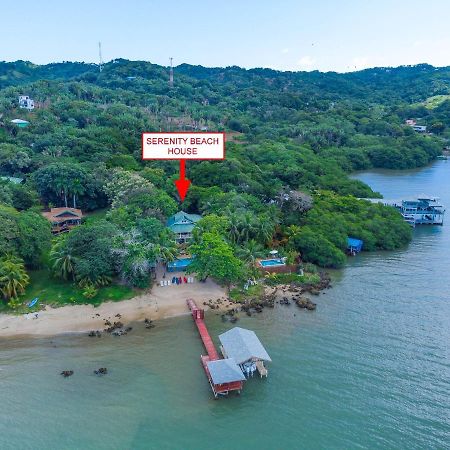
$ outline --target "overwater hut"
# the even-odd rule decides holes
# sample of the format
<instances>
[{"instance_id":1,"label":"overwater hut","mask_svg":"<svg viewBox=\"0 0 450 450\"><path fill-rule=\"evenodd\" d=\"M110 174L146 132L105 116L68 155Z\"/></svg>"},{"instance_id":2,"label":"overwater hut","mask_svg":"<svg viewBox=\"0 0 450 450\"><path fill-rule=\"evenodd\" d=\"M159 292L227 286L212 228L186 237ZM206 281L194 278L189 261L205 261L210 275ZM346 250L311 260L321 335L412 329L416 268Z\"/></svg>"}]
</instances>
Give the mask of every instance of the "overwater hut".
<instances>
[{"instance_id":1,"label":"overwater hut","mask_svg":"<svg viewBox=\"0 0 450 450\"><path fill-rule=\"evenodd\" d=\"M206 363L209 374L211 378L211 381L215 391L220 392L222 387L227 386L231 384L239 383L246 380L244 375L232 357L225 359L211 360Z\"/></svg>"},{"instance_id":2,"label":"overwater hut","mask_svg":"<svg viewBox=\"0 0 450 450\"><path fill-rule=\"evenodd\" d=\"M245 381L245 377L234 359L230 358L220 359L216 349L207 329L204 319L204 310L197 307L195 301L191 299L187 299L187 304L192 313L193 318L207 353L201 356L201 361L211 387L215 398L221 395L228 395L229 392L235 391L240 392L243 386L243 381Z\"/></svg>"},{"instance_id":3,"label":"overwater hut","mask_svg":"<svg viewBox=\"0 0 450 450\"><path fill-rule=\"evenodd\" d=\"M264 363L271 362L271 358L254 332L250 330L238 327L235 327L230 330L220 335L219 338L221 344L220 348L224 358L232 358L238 365L247 377L253 374L257 369L261 377L269 375Z\"/></svg>"}]
</instances>

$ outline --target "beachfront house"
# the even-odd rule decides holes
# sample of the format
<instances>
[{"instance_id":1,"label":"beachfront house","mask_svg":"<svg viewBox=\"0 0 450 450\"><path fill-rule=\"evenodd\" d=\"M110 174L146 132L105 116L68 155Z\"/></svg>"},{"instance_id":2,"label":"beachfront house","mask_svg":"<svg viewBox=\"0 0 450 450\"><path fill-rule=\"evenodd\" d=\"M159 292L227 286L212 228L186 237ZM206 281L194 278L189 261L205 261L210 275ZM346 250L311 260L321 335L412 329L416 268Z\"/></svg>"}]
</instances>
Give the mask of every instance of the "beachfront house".
<instances>
[{"instance_id":1,"label":"beachfront house","mask_svg":"<svg viewBox=\"0 0 450 450\"><path fill-rule=\"evenodd\" d=\"M177 243L181 244L188 242L192 239L192 233L196 223L201 219L200 215L193 214L189 214L183 211L180 211L168 219L167 223L167 227L175 234Z\"/></svg>"},{"instance_id":2,"label":"beachfront house","mask_svg":"<svg viewBox=\"0 0 450 450\"><path fill-rule=\"evenodd\" d=\"M220 348L224 358L232 358L238 364L242 371L247 377L253 374L257 369L261 376L267 376L268 372L264 364L266 362L271 362L271 358L254 332L250 330L238 327L235 327L230 330L220 335L219 338L221 344Z\"/></svg>"},{"instance_id":3,"label":"beachfront house","mask_svg":"<svg viewBox=\"0 0 450 450\"><path fill-rule=\"evenodd\" d=\"M50 221L52 226L52 233L57 234L70 231L74 227L80 225L83 215L81 210L73 208L65 207L58 208L52 208L47 212L43 212L42 215Z\"/></svg>"}]
</instances>

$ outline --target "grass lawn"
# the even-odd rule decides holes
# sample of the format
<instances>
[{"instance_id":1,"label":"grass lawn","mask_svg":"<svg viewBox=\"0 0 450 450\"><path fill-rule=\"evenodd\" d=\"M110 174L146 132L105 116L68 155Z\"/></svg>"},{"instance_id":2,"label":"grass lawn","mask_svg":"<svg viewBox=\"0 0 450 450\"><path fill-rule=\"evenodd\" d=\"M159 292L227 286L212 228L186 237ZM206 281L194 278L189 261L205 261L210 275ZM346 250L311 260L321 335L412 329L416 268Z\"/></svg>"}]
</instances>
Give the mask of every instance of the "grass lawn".
<instances>
[{"instance_id":1,"label":"grass lawn","mask_svg":"<svg viewBox=\"0 0 450 450\"><path fill-rule=\"evenodd\" d=\"M229 298L235 302L242 303L249 299L262 296L264 292L264 286L262 283L255 285L249 286L248 290L244 290L243 287L236 287L230 291Z\"/></svg>"},{"instance_id":2,"label":"grass lawn","mask_svg":"<svg viewBox=\"0 0 450 450\"><path fill-rule=\"evenodd\" d=\"M105 301L118 301L131 298L137 295L138 291L129 287L115 284L99 288L97 295L89 300L82 295L83 290L78 288L74 283L66 282L58 278L54 278L48 270L38 270L29 272L30 278L30 282L25 293L19 297L25 304L37 297L40 299L37 305L31 309L24 306L14 310L19 313L39 310L43 304L50 305L55 307L70 304L89 304L98 305ZM12 310L4 303L0 301L0 312L11 312Z\"/></svg>"},{"instance_id":3,"label":"grass lawn","mask_svg":"<svg viewBox=\"0 0 450 450\"><path fill-rule=\"evenodd\" d=\"M274 286L278 284L289 284L294 282L301 284L310 284L314 285L320 282L320 277L318 274L305 272L304 275L283 273L277 274L271 274L265 278L265 282L269 285Z\"/></svg>"}]
</instances>

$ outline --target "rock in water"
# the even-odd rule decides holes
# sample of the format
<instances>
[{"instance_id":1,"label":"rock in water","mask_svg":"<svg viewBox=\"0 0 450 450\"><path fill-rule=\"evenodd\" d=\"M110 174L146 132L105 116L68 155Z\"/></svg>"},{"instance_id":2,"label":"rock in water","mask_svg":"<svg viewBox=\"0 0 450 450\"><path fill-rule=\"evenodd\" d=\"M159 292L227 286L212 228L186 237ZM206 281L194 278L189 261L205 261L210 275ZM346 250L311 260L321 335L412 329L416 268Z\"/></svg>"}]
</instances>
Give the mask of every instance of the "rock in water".
<instances>
[{"instance_id":1,"label":"rock in water","mask_svg":"<svg viewBox=\"0 0 450 450\"><path fill-rule=\"evenodd\" d=\"M67 377L69 377L73 375L74 371L72 370L65 370L61 372L61 375L66 378Z\"/></svg>"}]
</instances>

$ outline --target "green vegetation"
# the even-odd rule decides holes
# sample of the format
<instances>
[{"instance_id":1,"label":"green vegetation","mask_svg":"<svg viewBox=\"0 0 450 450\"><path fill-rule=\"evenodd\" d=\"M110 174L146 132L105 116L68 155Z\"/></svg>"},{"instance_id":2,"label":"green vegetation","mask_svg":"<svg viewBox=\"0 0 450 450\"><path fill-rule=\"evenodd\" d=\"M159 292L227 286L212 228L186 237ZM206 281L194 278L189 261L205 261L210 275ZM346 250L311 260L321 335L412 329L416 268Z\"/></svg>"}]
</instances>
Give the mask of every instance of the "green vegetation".
<instances>
[{"instance_id":1,"label":"green vegetation","mask_svg":"<svg viewBox=\"0 0 450 450\"><path fill-rule=\"evenodd\" d=\"M155 261L171 261L177 253L173 237L165 227L166 219L180 208L174 184L178 169L177 162L141 160L141 132L161 130L222 130L228 132L227 157L224 161L188 161L187 174L192 184L182 208L189 212L203 215L190 250L197 258L192 268L203 278L210 276L227 285L256 275L253 263L274 247L292 263L301 254L302 259L326 267L342 267L348 235L364 239L364 250L395 249L407 244L411 238L411 230L391 208L362 201L357 197L380 197L365 184L347 177L353 171L374 168L409 168L423 166L439 156L450 135L450 69L423 65L391 69L381 68L346 74L310 72L280 72L266 69L216 68L182 65L176 68L176 85L169 89L166 68L144 62L119 59L106 64L101 74L93 64L66 63L37 66L27 62L0 63L0 176L24 179L22 183L0 179L0 257L13 256L24 261L25 271L32 274L25 296L35 296L41 278L46 280L53 301L99 302L112 292L117 298L128 295L132 287L144 288L150 284L150 273ZM81 226L62 238L52 239L49 223L40 214L42 208L66 206L81 208L88 215ZM32 111L18 109L18 95L25 93L34 99L38 107ZM432 134L417 134L404 121L411 118L428 127ZM17 128L10 120L20 117L31 122L27 128Z\"/></svg>"},{"instance_id":2,"label":"green vegetation","mask_svg":"<svg viewBox=\"0 0 450 450\"><path fill-rule=\"evenodd\" d=\"M247 300L255 298L261 298L264 292L264 284L258 284L256 285L249 286L247 290L243 290L243 286L237 286L230 290L229 295L230 299L235 302L239 303L243 303Z\"/></svg>"},{"instance_id":3,"label":"green vegetation","mask_svg":"<svg viewBox=\"0 0 450 450\"><path fill-rule=\"evenodd\" d=\"M25 268L23 260L14 256L8 255L0 258L0 290L5 300L9 301L16 298L25 291L25 289L29 282L29 277L25 270Z\"/></svg>"},{"instance_id":4,"label":"green vegetation","mask_svg":"<svg viewBox=\"0 0 450 450\"><path fill-rule=\"evenodd\" d=\"M289 246L301 253L305 259L323 267L341 267L344 263L348 236L357 236L364 241L364 249L368 251L381 250L392 250L402 247L411 237L412 233L411 229L394 209L384 207L379 204L372 204L367 201L361 201L349 196L340 196L330 192L319 191L314 197L315 207L308 211L298 223L304 226L290 226L289 231Z\"/></svg>"},{"instance_id":5,"label":"green vegetation","mask_svg":"<svg viewBox=\"0 0 450 450\"><path fill-rule=\"evenodd\" d=\"M282 274L284 273L276 274L271 274L266 277L266 284L270 285L285 284L289 284L294 283L300 285L308 284L309 285L317 285L320 281L320 277L317 273L312 273L304 272L304 275L294 274Z\"/></svg>"},{"instance_id":6,"label":"green vegetation","mask_svg":"<svg viewBox=\"0 0 450 450\"><path fill-rule=\"evenodd\" d=\"M43 270L30 271L30 283L23 293L19 297L21 307L17 309L20 312L27 312L37 310L44 304L55 306L61 306L67 304L89 304L98 305L105 301L118 301L131 298L137 294L137 291L127 286L115 284L100 288L96 296L92 298L86 298L83 294L83 290L79 288L76 284L65 282L64 280L53 277L48 270L42 269ZM37 297L39 298L38 304L32 309L22 306ZM0 310L5 310L8 305L4 304L2 309L0 303Z\"/></svg>"},{"instance_id":7,"label":"green vegetation","mask_svg":"<svg viewBox=\"0 0 450 450\"><path fill-rule=\"evenodd\" d=\"M214 232L206 232L202 233L200 238L190 247L191 252L196 256L193 262L188 268L189 273L195 272L201 280L205 280L209 275L220 282L228 285L241 279L243 275L243 265L241 261L234 256L232 246L226 242L224 238L216 231Z\"/></svg>"}]
</instances>

